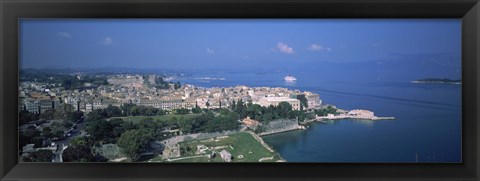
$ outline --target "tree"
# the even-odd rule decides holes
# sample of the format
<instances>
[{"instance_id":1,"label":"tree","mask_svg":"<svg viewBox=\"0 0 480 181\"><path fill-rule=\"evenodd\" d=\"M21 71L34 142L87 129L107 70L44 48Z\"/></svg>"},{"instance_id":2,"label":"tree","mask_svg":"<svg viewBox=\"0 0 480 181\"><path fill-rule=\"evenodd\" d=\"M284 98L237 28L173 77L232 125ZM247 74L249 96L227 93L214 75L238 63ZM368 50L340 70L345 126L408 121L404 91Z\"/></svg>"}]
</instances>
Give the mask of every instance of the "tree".
<instances>
[{"instance_id":1,"label":"tree","mask_svg":"<svg viewBox=\"0 0 480 181\"><path fill-rule=\"evenodd\" d=\"M73 125L72 121L68 120L63 120L62 124L63 126L64 127L68 129L72 127Z\"/></svg>"},{"instance_id":2,"label":"tree","mask_svg":"<svg viewBox=\"0 0 480 181\"><path fill-rule=\"evenodd\" d=\"M282 118L287 118L289 114L289 113L292 109L292 106L287 102L280 102L278 106L277 107L279 116Z\"/></svg>"},{"instance_id":3,"label":"tree","mask_svg":"<svg viewBox=\"0 0 480 181\"><path fill-rule=\"evenodd\" d=\"M179 114L188 114L190 111L189 110L184 108L179 108L181 109L176 109L176 113Z\"/></svg>"},{"instance_id":4,"label":"tree","mask_svg":"<svg viewBox=\"0 0 480 181\"><path fill-rule=\"evenodd\" d=\"M62 84L65 90L70 90L70 89L72 86L72 80L68 79L67 79L63 81Z\"/></svg>"},{"instance_id":5,"label":"tree","mask_svg":"<svg viewBox=\"0 0 480 181\"><path fill-rule=\"evenodd\" d=\"M315 110L315 114L319 116L325 116L329 114L337 114L337 109L331 106L327 106L326 108L318 109L320 110Z\"/></svg>"},{"instance_id":6,"label":"tree","mask_svg":"<svg viewBox=\"0 0 480 181\"><path fill-rule=\"evenodd\" d=\"M198 108L192 108L192 113L197 114L202 112L202 109Z\"/></svg>"},{"instance_id":7,"label":"tree","mask_svg":"<svg viewBox=\"0 0 480 181\"><path fill-rule=\"evenodd\" d=\"M57 130L53 130L51 136L53 138L63 138L64 134L63 136L64 132L62 130L56 129Z\"/></svg>"},{"instance_id":8,"label":"tree","mask_svg":"<svg viewBox=\"0 0 480 181\"><path fill-rule=\"evenodd\" d=\"M253 104L247 108L246 111L247 116L251 117L253 119L257 119L257 120L261 118L261 117L264 113L264 108L261 106L257 104Z\"/></svg>"},{"instance_id":9,"label":"tree","mask_svg":"<svg viewBox=\"0 0 480 181\"><path fill-rule=\"evenodd\" d=\"M54 119L65 119L66 117L67 112L66 109L62 108L63 109L56 109L54 112ZM66 103L65 105L67 105ZM70 104L69 106L71 106Z\"/></svg>"},{"instance_id":10,"label":"tree","mask_svg":"<svg viewBox=\"0 0 480 181\"><path fill-rule=\"evenodd\" d=\"M174 89L176 90L182 87L181 86L181 85L179 81L176 81L178 82L174 84Z\"/></svg>"},{"instance_id":11,"label":"tree","mask_svg":"<svg viewBox=\"0 0 480 181\"><path fill-rule=\"evenodd\" d=\"M115 118L108 121L111 128L111 136L116 139L120 137L122 133L126 131L128 129L132 129L125 126L123 125L125 124L123 120L119 118Z\"/></svg>"},{"instance_id":12,"label":"tree","mask_svg":"<svg viewBox=\"0 0 480 181\"><path fill-rule=\"evenodd\" d=\"M70 112L77 111L73 109L75 108L71 105L69 104L64 104L63 110L66 112Z\"/></svg>"},{"instance_id":13,"label":"tree","mask_svg":"<svg viewBox=\"0 0 480 181\"><path fill-rule=\"evenodd\" d=\"M75 146L78 145L86 145L87 143L85 139L82 138L84 137L75 137L77 138L73 138L70 142L70 144Z\"/></svg>"},{"instance_id":14,"label":"tree","mask_svg":"<svg viewBox=\"0 0 480 181\"><path fill-rule=\"evenodd\" d=\"M308 108L308 101L305 96L306 95L301 94L303 95L297 95L297 98L300 102L301 107L306 108Z\"/></svg>"},{"instance_id":15,"label":"tree","mask_svg":"<svg viewBox=\"0 0 480 181\"><path fill-rule=\"evenodd\" d=\"M237 103L235 111L238 115L239 114L240 117L245 117L245 108L246 108L242 100L240 99Z\"/></svg>"},{"instance_id":16,"label":"tree","mask_svg":"<svg viewBox=\"0 0 480 181\"><path fill-rule=\"evenodd\" d=\"M123 104L121 107L121 109L124 115L127 116L131 115L130 112L131 114L131 110L134 105L135 107L135 104L131 103L125 103L127 104Z\"/></svg>"},{"instance_id":17,"label":"tree","mask_svg":"<svg viewBox=\"0 0 480 181\"><path fill-rule=\"evenodd\" d=\"M155 87L159 89L168 89L169 87L169 83L165 81L164 80L163 78L158 76L158 77L155 78L155 82L156 86Z\"/></svg>"},{"instance_id":18,"label":"tree","mask_svg":"<svg viewBox=\"0 0 480 181\"><path fill-rule=\"evenodd\" d=\"M203 131L208 132L215 132L222 131L233 130L237 129L240 123L236 120L238 120L238 116L236 113L226 110L221 110L221 114L219 116L215 117L212 115L207 115L204 119L208 119L202 127L203 127Z\"/></svg>"},{"instance_id":19,"label":"tree","mask_svg":"<svg viewBox=\"0 0 480 181\"><path fill-rule=\"evenodd\" d=\"M130 114L132 116L147 116L147 110L148 110L146 106L133 106L130 111L131 111Z\"/></svg>"},{"instance_id":20,"label":"tree","mask_svg":"<svg viewBox=\"0 0 480 181\"><path fill-rule=\"evenodd\" d=\"M28 156L28 161L37 162L52 162L52 161L54 157L54 153L52 151L48 150L37 150L37 151L30 153L29 158Z\"/></svg>"},{"instance_id":21,"label":"tree","mask_svg":"<svg viewBox=\"0 0 480 181\"><path fill-rule=\"evenodd\" d=\"M36 147L42 146L41 145L43 141L44 140L39 137L40 135L40 131L36 130L34 126L33 127L29 127L25 130L24 131L20 130L19 139L19 144L20 148L28 144L35 143L33 139L38 137L41 139L39 143L37 140L36 144L37 143Z\"/></svg>"},{"instance_id":22,"label":"tree","mask_svg":"<svg viewBox=\"0 0 480 181\"><path fill-rule=\"evenodd\" d=\"M186 119L182 118L178 121L178 125L181 131L185 133L189 133L192 132L193 128L193 120L191 119Z\"/></svg>"},{"instance_id":23,"label":"tree","mask_svg":"<svg viewBox=\"0 0 480 181\"><path fill-rule=\"evenodd\" d=\"M52 134L52 129L51 128L47 126L48 127L44 127L42 130L42 132L43 136L48 137L50 137Z\"/></svg>"},{"instance_id":24,"label":"tree","mask_svg":"<svg viewBox=\"0 0 480 181\"><path fill-rule=\"evenodd\" d=\"M231 109L234 110L236 109L236 104L235 100L233 100L231 105Z\"/></svg>"},{"instance_id":25,"label":"tree","mask_svg":"<svg viewBox=\"0 0 480 181\"><path fill-rule=\"evenodd\" d=\"M85 114L81 111L75 111L73 112L68 112L67 115L67 120L71 121L72 122L76 122L81 119L84 115Z\"/></svg>"},{"instance_id":26,"label":"tree","mask_svg":"<svg viewBox=\"0 0 480 181\"><path fill-rule=\"evenodd\" d=\"M28 110L23 110L19 112L19 119L20 125L22 125L29 122L34 121L39 119L39 115L37 114L32 113L27 111Z\"/></svg>"},{"instance_id":27,"label":"tree","mask_svg":"<svg viewBox=\"0 0 480 181\"><path fill-rule=\"evenodd\" d=\"M264 114L263 114L261 118L259 119L258 120L264 123L267 123L273 120L274 120L275 117L274 117L273 113L269 112Z\"/></svg>"},{"instance_id":28,"label":"tree","mask_svg":"<svg viewBox=\"0 0 480 181\"><path fill-rule=\"evenodd\" d=\"M153 131L154 132L156 131L158 126L154 120L153 122L153 118L149 117L147 117L142 119L141 119L138 124L138 129L149 129Z\"/></svg>"},{"instance_id":29,"label":"tree","mask_svg":"<svg viewBox=\"0 0 480 181\"><path fill-rule=\"evenodd\" d=\"M122 111L119 107L110 105L106 108L105 107L105 111L107 115L107 117L118 117L122 116Z\"/></svg>"},{"instance_id":30,"label":"tree","mask_svg":"<svg viewBox=\"0 0 480 181\"><path fill-rule=\"evenodd\" d=\"M135 129L137 130L129 130L122 134L118 141L118 145L122 150L122 152L126 154L132 161L135 161L139 159L141 153L143 153L146 149L148 142L152 140L153 138L153 133L147 130L139 129Z\"/></svg>"},{"instance_id":31,"label":"tree","mask_svg":"<svg viewBox=\"0 0 480 181\"><path fill-rule=\"evenodd\" d=\"M163 111L160 110L151 106L148 106L146 110L146 114L147 116L162 115Z\"/></svg>"},{"instance_id":32,"label":"tree","mask_svg":"<svg viewBox=\"0 0 480 181\"><path fill-rule=\"evenodd\" d=\"M43 145L44 138L39 136L34 137L32 139L32 143L33 143L35 148L39 148L44 146Z\"/></svg>"},{"instance_id":33,"label":"tree","mask_svg":"<svg viewBox=\"0 0 480 181\"><path fill-rule=\"evenodd\" d=\"M48 120L54 119L54 115L55 111L54 109L50 109L46 110L47 111L41 113L40 116L41 119Z\"/></svg>"},{"instance_id":34,"label":"tree","mask_svg":"<svg viewBox=\"0 0 480 181\"><path fill-rule=\"evenodd\" d=\"M304 121L306 117L306 115L304 111L294 110L292 111L290 111L288 117L289 119L293 119L298 118L299 121Z\"/></svg>"},{"instance_id":35,"label":"tree","mask_svg":"<svg viewBox=\"0 0 480 181\"><path fill-rule=\"evenodd\" d=\"M93 155L90 147L86 145L78 144L79 145L74 145L70 146L63 151L62 156L64 162L89 162L94 161L94 155Z\"/></svg>"},{"instance_id":36,"label":"tree","mask_svg":"<svg viewBox=\"0 0 480 181\"><path fill-rule=\"evenodd\" d=\"M115 142L120 135L123 131L122 127L123 121L120 119L113 119L109 121L108 121L104 119L99 119L101 120L96 120L88 121L86 125L85 129L94 139L98 141Z\"/></svg>"}]
</instances>

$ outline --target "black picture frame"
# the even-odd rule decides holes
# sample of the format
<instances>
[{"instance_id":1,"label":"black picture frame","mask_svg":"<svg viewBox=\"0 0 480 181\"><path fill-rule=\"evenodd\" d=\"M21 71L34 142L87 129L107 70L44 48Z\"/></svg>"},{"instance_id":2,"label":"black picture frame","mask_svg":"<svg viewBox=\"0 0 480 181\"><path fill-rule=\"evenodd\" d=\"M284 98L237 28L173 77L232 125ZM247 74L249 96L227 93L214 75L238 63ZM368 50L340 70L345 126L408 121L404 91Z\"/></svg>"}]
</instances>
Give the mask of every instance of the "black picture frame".
<instances>
[{"instance_id":1,"label":"black picture frame","mask_svg":"<svg viewBox=\"0 0 480 181\"><path fill-rule=\"evenodd\" d=\"M370 180L479 180L480 150L479 98L480 42L480 4L478 0L300 0L172 0L111 1L99 0L41 0L37 1L25 0L0 0L1 33L0 42L0 94L0 179L5 180ZM18 71L18 28L19 18L462 18L462 163L441 164L427 163L407 163L401 164L375 163L313 163L255 164L251 163L223 164L204 163L186 164L118 163L60 163L56 164L40 163L18 163L18 129L17 125Z\"/></svg>"}]
</instances>

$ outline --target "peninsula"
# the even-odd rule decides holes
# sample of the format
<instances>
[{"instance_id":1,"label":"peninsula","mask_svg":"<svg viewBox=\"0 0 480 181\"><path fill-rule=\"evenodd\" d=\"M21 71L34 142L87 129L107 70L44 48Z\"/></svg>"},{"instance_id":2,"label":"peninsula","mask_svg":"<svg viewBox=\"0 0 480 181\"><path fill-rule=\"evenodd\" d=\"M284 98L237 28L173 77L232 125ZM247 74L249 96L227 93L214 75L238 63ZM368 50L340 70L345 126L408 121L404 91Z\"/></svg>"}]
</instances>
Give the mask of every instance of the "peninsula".
<instances>
[{"instance_id":1,"label":"peninsula","mask_svg":"<svg viewBox=\"0 0 480 181\"><path fill-rule=\"evenodd\" d=\"M302 129L307 129L306 123L317 121L340 119L366 119L370 120L395 119L392 117L376 117L372 111L356 109L352 110L339 109L332 105L325 105L317 93L280 87L251 87L240 85L229 87L202 87L178 82L171 82L173 75L117 73L111 74L97 74L78 72L69 74L22 73L19 89L19 131L21 138L19 147L20 159L24 162L282 162L286 161L262 140L261 136ZM222 78L204 77L201 80L222 80Z\"/></svg>"}]
</instances>

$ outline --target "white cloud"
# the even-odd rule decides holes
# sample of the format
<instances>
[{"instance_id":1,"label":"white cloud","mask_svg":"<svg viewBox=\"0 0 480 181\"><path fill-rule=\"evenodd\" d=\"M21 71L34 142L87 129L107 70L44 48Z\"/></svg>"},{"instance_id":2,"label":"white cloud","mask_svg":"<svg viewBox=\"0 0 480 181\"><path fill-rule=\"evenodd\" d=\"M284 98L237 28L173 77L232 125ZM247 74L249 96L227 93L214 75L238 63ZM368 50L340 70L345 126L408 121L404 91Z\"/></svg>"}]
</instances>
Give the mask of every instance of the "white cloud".
<instances>
[{"instance_id":1,"label":"white cloud","mask_svg":"<svg viewBox=\"0 0 480 181\"><path fill-rule=\"evenodd\" d=\"M99 43L106 46L112 45L113 43L113 39L109 37L106 37Z\"/></svg>"},{"instance_id":2,"label":"white cloud","mask_svg":"<svg viewBox=\"0 0 480 181\"><path fill-rule=\"evenodd\" d=\"M65 38L70 38L71 36L69 33L65 32L58 32L57 35Z\"/></svg>"},{"instance_id":3,"label":"white cloud","mask_svg":"<svg viewBox=\"0 0 480 181\"><path fill-rule=\"evenodd\" d=\"M324 47L320 45L316 44L314 44L310 45L307 49L313 51L326 51L331 52L332 50L332 49L328 47Z\"/></svg>"},{"instance_id":4,"label":"white cloud","mask_svg":"<svg viewBox=\"0 0 480 181\"><path fill-rule=\"evenodd\" d=\"M212 54L216 52L215 51L209 48L207 48L206 51L208 54Z\"/></svg>"},{"instance_id":5,"label":"white cloud","mask_svg":"<svg viewBox=\"0 0 480 181\"><path fill-rule=\"evenodd\" d=\"M288 54L292 54L295 53L293 49L294 48L289 47L288 45L281 42L277 43L277 48L280 52Z\"/></svg>"}]
</instances>

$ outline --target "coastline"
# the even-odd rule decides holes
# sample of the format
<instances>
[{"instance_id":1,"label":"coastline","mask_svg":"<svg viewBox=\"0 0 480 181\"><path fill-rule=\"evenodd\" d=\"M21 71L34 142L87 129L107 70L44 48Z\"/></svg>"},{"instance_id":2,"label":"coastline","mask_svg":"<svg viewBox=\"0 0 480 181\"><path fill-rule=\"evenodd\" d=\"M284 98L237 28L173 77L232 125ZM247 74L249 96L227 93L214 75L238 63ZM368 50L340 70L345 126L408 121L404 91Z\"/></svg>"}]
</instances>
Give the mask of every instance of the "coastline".
<instances>
[{"instance_id":1,"label":"coastline","mask_svg":"<svg viewBox=\"0 0 480 181\"><path fill-rule=\"evenodd\" d=\"M375 121L382 120L393 120L397 118L393 117L379 117L375 116L371 117L355 116L343 115L339 115L337 116L332 116L334 117L326 116L322 116L317 118L316 120L331 120L348 119L352 119L369 120Z\"/></svg>"},{"instance_id":2,"label":"coastline","mask_svg":"<svg viewBox=\"0 0 480 181\"><path fill-rule=\"evenodd\" d=\"M411 83L420 84L450 84L461 85L461 82L453 82L437 81L421 81L415 80L417 81L410 81Z\"/></svg>"},{"instance_id":3,"label":"coastline","mask_svg":"<svg viewBox=\"0 0 480 181\"><path fill-rule=\"evenodd\" d=\"M298 130L305 130L307 129L306 126L300 125L300 123L297 127L288 129L285 129L277 131L265 133L260 133L255 135L261 136L264 136L276 134L287 132Z\"/></svg>"},{"instance_id":4,"label":"coastline","mask_svg":"<svg viewBox=\"0 0 480 181\"><path fill-rule=\"evenodd\" d=\"M330 114L326 116L315 116L315 118L301 122L298 123L293 127L267 132L256 134L259 136L265 136L275 134L298 130L305 130L308 128L306 124L313 122L327 123L328 120L338 120L347 119L368 120L374 121L385 120L395 120L396 118L391 116L387 117L383 117L375 116L373 112L366 110L360 110L356 109L358 110L353 110L353 115L350 111L346 110L342 110L343 113L338 115ZM359 113L357 115L357 112L361 112Z\"/></svg>"},{"instance_id":5,"label":"coastline","mask_svg":"<svg viewBox=\"0 0 480 181\"><path fill-rule=\"evenodd\" d=\"M369 120L373 121L384 120L392 120L396 119L396 118L392 116L384 117L375 116L373 111L363 110L355 109L357 110L346 111L348 110L342 110L342 113L338 114L339 115L332 114L328 114L325 116L317 116L316 115L314 119L307 120L303 122L304 124L312 122L319 122L326 123L326 120L335 120L348 119Z\"/></svg>"}]
</instances>

